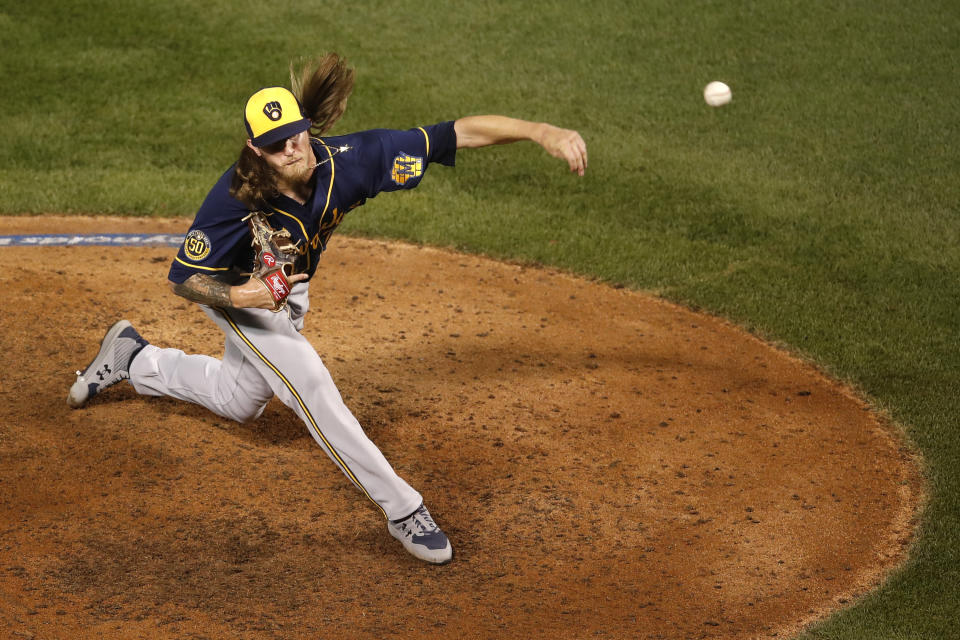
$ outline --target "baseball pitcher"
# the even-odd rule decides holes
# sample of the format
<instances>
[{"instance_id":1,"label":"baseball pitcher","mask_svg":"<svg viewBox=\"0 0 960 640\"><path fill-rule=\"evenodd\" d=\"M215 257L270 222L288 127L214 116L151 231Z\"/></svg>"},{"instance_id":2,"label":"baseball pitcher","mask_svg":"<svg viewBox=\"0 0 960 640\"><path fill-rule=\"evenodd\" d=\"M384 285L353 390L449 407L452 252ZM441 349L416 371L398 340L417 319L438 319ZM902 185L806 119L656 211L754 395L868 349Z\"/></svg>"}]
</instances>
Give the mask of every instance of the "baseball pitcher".
<instances>
[{"instance_id":1,"label":"baseball pitcher","mask_svg":"<svg viewBox=\"0 0 960 640\"><path fill-rule=\"evenodd\" d=\"M345 215L380 193L418 187L431 164L454 165L458 150L532 139L582 177L588 163L585 143L576 131L500 116L472 116L402 131L381 129L336 136L325 135L343 114L354 83L354 72L338 54L328 54L291 73L292 91L279 86L259 89L245 102L244 121L248 137L237 162L222 175L205 198L170 268L168 277L174 293L196 303L226 336L223 359L151 345L124 319L109 328L96 356L87 368L79 372L67 398L70 406L80 407L106 388L127 378L139 394L171 397L200 404L223 417L242 422L256 419L274 395L298 415L317 443L346 476L385 516L389 532L417 559L444 565L454 557L451 543L432 518L420 493L400 478L346 406L328 370L311 344L300 334L309 305L309 285L331 236Z\"/></svg>"}]
</instances>

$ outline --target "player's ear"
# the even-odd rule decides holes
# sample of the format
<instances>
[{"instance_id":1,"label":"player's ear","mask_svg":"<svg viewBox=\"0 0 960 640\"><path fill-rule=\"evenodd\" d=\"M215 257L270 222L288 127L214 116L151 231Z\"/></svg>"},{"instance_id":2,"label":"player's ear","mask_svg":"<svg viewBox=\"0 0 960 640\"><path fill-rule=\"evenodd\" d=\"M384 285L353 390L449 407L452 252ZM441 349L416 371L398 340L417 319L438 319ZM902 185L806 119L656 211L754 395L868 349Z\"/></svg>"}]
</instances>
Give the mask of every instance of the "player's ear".
<instances>
[{"instance_id":1,"label":"player's ear","mask_svg":"<svg viewBox=\"0 0 960 640\"><path fill-rule=\"evenodd\" d=\"M262 154L261 150L253 145L251 139L247 138L246 144L249 148L255 152L258 157L262 157Z\"/></svg>"}]
</instances>

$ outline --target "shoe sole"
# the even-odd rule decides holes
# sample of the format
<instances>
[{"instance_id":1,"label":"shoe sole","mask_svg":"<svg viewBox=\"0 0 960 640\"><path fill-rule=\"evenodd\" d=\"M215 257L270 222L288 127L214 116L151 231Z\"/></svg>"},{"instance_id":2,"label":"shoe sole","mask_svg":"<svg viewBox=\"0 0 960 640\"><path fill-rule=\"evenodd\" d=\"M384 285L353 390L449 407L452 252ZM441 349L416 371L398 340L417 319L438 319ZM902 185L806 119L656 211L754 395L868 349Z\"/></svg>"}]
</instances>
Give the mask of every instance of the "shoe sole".
<instances>
[{"instance_id":1,"label":"shoe sole","mask_svg":"<svg viewBox=\"0 0 960 640\"><path fill-rule=\"evenodd\" d=\"M121 332L128 327L132 327L132 324L126 320L120 320L110 327L103 338L100 349L94 358L78 377L71 387L67 400L67 404L72 408L80 408L88 401L91 396L89 392L89 383L86 381L85 376L92 366L104 356L106 350L110 347Z\"/></svg>"}]
</instances>

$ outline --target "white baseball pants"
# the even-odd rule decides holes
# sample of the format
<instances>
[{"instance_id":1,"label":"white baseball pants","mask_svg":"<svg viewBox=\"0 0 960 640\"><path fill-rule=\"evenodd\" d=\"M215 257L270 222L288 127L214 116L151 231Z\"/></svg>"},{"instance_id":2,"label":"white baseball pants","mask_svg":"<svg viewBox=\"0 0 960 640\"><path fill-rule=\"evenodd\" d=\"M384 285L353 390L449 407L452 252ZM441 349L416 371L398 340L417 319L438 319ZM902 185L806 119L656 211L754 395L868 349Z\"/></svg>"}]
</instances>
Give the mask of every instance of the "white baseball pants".
<instances>
[{"instance_id":1,"label":"white baseball pants","mask_svg":"<svg viewBox=\"0 0 960 640\"><path fill-rule=\"evenodd\" d=\"M199 404L221 416L241 422L256 419L274 395L295 412L306 425L311 435L351 481L357 486L392 520L407 516L421 505L422 496L400 478L346 406L328 371L313 346L300 333L309 304L307 283L298 283L293 286L286 310L276 313L259 309L223 309L200 306L226 335L223 359L202 355L188 355L178 349L147 346L137 356L130 366L130 381L139 394L157 396L167 396Z\"/></svg>"}]
</instances>

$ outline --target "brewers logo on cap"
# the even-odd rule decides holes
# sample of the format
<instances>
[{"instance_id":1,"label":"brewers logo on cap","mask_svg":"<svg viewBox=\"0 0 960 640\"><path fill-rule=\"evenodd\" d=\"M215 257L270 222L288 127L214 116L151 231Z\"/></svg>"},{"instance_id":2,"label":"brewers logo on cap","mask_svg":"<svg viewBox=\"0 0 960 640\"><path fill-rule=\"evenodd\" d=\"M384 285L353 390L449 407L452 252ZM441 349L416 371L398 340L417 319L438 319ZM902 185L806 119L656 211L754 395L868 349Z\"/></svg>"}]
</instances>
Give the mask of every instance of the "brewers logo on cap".
<instances>
[{"instance_id":1,"label":"brewers logo on cap","mask_svg":"<svg viewBox=\"0 0 960 640\"><path fill-rule=\"evenodd\" d=\"M303 115L301 106L292 92L282 87L268 87L258 91L248 99L245 109L245 124L252 144L260 148L286 139L308 129L311 125L310 120Z\"/></svg>"},{"instance_id":2,"label":"brewers logo on cap","mask_svg":"<svg viewBox=\"0 0 960 640\"><path fill-rule=\"evenodd\" d=\"M265 105L263 111L271 121L278 121L282 116L282 107L280 103L276 101L272 101Z\"/></svg>"}]
</instances>

